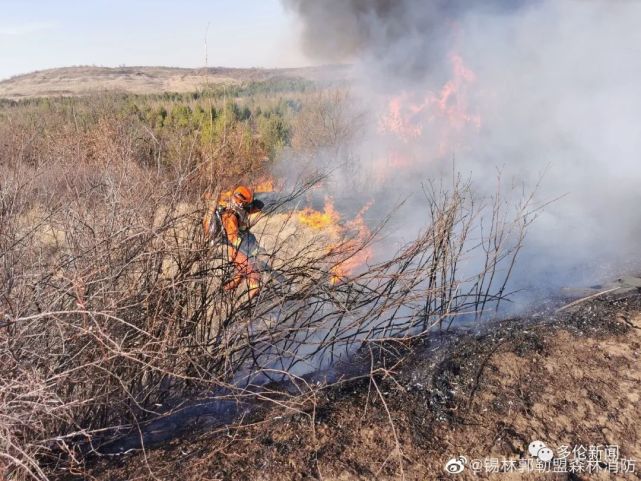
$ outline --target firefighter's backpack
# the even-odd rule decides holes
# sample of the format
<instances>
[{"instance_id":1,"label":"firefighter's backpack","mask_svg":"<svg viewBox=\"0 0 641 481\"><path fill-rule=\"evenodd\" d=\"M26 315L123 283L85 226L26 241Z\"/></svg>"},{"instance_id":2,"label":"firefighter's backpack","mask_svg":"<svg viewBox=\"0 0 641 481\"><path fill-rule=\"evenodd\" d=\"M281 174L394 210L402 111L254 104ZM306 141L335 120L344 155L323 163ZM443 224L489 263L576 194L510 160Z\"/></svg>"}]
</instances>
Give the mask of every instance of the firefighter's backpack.
<instances>
[{"instance_id":1,"label":"firefighter's backpack","mask_svg":"<svg viewBox=\"0 0 641 481\"><path fill-rule=\"evenodd\" d=\"M222 220L222 216L227 207L222 205L218 205L212 213L209 224L208 239L211 245L216 245L223 244L226 239L225 229Z\"/></svg>"}]
</instances>

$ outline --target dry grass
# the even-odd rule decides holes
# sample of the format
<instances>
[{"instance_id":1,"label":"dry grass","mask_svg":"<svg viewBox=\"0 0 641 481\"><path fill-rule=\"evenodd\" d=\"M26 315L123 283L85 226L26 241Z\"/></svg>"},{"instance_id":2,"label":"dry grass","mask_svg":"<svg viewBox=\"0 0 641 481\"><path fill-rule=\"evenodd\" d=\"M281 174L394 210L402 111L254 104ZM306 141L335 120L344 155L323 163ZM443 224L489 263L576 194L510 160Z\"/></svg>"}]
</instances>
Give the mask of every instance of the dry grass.
<instances>
[{"instance_id":1,"label":"dry grass","mask_svg":"<svg viewBox=\"0 0 641 481\"><path fill-rule=\"evenodd\" d=\"M159 67L120 67L116 68L98 67L69 67L38 71L0 81L0 97L15 99L34 97L82 95L107 91L117 91L141 94L164 92L193 92L204 88L211 84L238 84L243 82L262 81L277 77L300 78L311 80L320 80L332 78L339 79L346 77L345 69L337 67L321 67L278 69L243 69L221 68L198 69Z\"/></svg>"},{"instance_id":2,"label":"dry grass","mask_svg":"<svg viewBox=\"0 0 641 481\"><path fill-rule=\"evenodd\" d=\"M0 454L11 479L46 479L53 475L83 472L87 456L127 434L144 438L144 422L179 407L184 401L217 392L233 402L270 401L297 410L314 400L322 386L308 384L301 375L328 366L361 348L375 349L383 340L409 341L463 313L479 315L503 298L504 283L519 250L528 221L528 198L513 216L499 203L480 204L467 184L460 181L446 189L434 187L426 191L426 228L415 240L340 283L329 283L331 269L367 248L384 222L367 239L339 239L329 250L324 239L302 230L288 206L315 185L317 178L300 182L278 204L269 208L257 229L265 241L264 289L252 302L245 302L243 292L226 292L219 287L231 273L228 261L202 239L198 199L205 188L217 190L216 180L223 178L217 156L193 157L187 142L185 159L170 165L155 163L142 127L111 116L102 110L97 129L82 130L76 125L42 125L37 117L2 124L0 223L1 286L0 309ZM461 275L459 265L475 245L484 260L476 271ZM476 239L473 229L482 215L490 215L493 229ZM270 381L297 386L298 394L260 388Z\"/></svg>"}]
</instances>

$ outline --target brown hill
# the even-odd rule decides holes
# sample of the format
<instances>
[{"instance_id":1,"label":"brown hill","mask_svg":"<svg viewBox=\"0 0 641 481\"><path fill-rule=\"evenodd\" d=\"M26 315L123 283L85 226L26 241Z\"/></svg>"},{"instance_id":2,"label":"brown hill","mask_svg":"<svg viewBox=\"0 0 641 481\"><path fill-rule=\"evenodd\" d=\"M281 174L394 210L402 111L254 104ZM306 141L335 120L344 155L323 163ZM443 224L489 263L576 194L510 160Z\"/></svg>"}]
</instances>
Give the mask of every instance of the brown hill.
<instances>
[{"instance_id":1,"label":"brown hill","mask_svg":"<svg viewBox=\"0 0 641 481\"><path fill-rule=\"evenodd\" d=\"M264 81L275 77L298 78L317 81L336 80L347 76L347 66L331 66L277 69L212 67L208 68L140 67L104 67L78 66L43 70L16 76L0 81L0 98L16 99L33 97L82 95L107 91L120 91L139 94L165 92L181 92L196 91L209 85L227 83L231 84L250 81Z\"/></svg>"}]
</instances>

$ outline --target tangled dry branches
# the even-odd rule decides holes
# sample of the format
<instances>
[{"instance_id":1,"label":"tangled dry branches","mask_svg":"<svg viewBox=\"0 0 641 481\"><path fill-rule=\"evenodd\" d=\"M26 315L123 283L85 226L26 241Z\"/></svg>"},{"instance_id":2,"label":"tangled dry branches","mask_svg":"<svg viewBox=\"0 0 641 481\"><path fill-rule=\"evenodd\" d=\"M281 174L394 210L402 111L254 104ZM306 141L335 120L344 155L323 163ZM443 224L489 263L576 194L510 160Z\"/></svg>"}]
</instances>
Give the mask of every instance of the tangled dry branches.
<instances>
[{"instance_id":1,"label":"tangled dry branches","mask_svg":"<svg viewBox=\"0 0 641 481\"><path fill-rule=\"evenodd\" d=\"M112 161L98 165L73 164L73 149L32 162L29 138L19 137L2 160L5 172L0 193L0 258L2 262L0 312L0 466L14 479L47 479L48 472L80 472L86 455L117 444L122 433L143 433L145 422L179 409L186 400L218 394L218 399L237 403L270 398L298 409L314 392L304 376L335 364L368 344L423 335L436 325L447 326L456 316L478 316L505 297L506 281L528 225L528 198L517 212L506 212L501 202L478 206L469 186L459 180L447 188L432 186L425 191L426 225L420 236L393 252L386 252L341 283L330 283L330 270L372 244L384 222L366 239L348 239L329 250L319 242L301 242L302 232L296 228L291 209L314 182L303 183L265 211L260 233L269 247L262 259L264 288L250 303L241 292L227 292L220 288L232 269L222 254L207 245L198 226L202 212L191 187L192 169L168 175L133 162L137 154L121 143ZM298 387L298 395L281 398L266 395L265 384L286 381ZM481 219L491 219L489 231L481 233L477 227Z\"/></svg>"}]
</instances>

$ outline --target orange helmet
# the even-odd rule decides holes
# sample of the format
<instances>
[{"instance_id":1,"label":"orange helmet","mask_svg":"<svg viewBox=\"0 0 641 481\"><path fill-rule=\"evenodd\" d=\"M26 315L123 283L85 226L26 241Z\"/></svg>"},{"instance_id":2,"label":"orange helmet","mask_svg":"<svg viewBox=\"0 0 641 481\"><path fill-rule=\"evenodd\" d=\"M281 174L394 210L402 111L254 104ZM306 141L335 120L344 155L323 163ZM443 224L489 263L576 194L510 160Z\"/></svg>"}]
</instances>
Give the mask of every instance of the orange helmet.
<instances>
[{"instance_id":1,"label":"orange helmet","mask_svg":"<svg viewBox=\"0 0 641 481\"><path fill-rule=\"evenodd\" d=\"M242 204L248 204L253 202L253 193L251 189L242 185L237 187L234 191L233 196L236 200Z\"/></svg>"}]
</instances>

